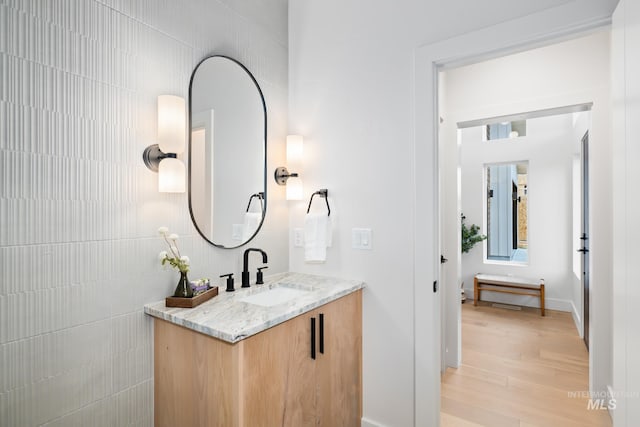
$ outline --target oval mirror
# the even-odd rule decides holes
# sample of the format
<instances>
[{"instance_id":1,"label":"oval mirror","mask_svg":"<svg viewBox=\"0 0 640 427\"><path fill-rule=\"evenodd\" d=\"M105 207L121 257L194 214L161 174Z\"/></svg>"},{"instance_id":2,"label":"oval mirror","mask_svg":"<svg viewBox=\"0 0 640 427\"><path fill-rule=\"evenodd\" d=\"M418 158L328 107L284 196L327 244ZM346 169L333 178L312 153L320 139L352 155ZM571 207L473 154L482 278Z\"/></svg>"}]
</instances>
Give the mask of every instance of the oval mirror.
<instances>
[{"instance_id":1,"label":"oval mirror","mask_svg":"<svg viewBox=\"0 0 640 427\"><path fill-rule=\"evenodd\" d=\"M189 147L189 209L194 224L200 234L213 245L223 248L236 248L249 242L258 232L264 220L267 206L266 189L266 108L263 95L255 79L243 65L233 59L222 56L211 56L200 62L192 74L189 93L190 142Z\"/></svg>"}]
</instances>

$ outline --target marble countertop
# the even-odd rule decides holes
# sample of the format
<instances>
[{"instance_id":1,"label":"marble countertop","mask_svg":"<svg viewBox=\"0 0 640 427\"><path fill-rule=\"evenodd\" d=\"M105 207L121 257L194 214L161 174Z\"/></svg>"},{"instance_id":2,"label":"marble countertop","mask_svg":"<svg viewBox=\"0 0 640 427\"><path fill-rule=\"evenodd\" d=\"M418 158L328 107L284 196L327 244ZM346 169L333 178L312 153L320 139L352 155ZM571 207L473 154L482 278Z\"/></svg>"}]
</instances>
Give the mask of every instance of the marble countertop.
<instances>
[{"instance_id":1,"label":"marble countertop","mask_svg":"<svg viewBox=\"0 0 640 427\"><path fill-rule=\"evenodd\" d=\"M189 309L183 308L165 307L165 301L146 304L144 308L145 313L155 317L231 343L235 343L341 297L356 291L364 287L364 282L298 273L282 273L265 277L265 285L253 285L249 288L240 288L240 283L236 282L236 292L225 292L225 286L219 286L219 295L195 308ZM242 301L246 297L279 287L298 289L308 291L288 301L271 306L264 306Z\"/></svg>"}]
</instances>

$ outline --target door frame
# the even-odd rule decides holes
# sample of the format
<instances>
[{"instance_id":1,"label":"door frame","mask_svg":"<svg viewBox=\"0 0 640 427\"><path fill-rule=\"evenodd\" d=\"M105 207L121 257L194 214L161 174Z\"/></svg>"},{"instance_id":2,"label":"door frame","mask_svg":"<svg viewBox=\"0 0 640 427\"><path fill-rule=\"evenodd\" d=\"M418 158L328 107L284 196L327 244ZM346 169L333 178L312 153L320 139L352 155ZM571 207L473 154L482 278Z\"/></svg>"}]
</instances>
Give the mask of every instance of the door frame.
<instances>
[{"instance_id":1,"label":"door frame","mask_svg":"<svg viewBox=\"0 0 640 427\"><path fill-rule=\"evenodd\" d=\"M589 129L581 139L580 163L581 197L580 209L581 208L580 228L582 241L580 250L584 251L581 257L581 286L583 303L582 312L582 319L583 339L588 350L590 345L590 271L589 242L590 230L589 205Z\"/></svg>"},{"instance_id":2,"label":"door frame","mask_svg":"<svg viewBox=\"0 0 640 427\"><path fill-rule=\"evenodd\" d=\"M436 43L426 44L417 47L414 52L414 161L413 166L414 212L414 349L414 426L440 426L440 395L441 335L442 329L440 296L437 292L441 250L439 242L439 188L438 71L531 49L584 35L611 24L611 13L599 15L589 8L576 8L570 3Z\"/></svg>"}]
</instances>

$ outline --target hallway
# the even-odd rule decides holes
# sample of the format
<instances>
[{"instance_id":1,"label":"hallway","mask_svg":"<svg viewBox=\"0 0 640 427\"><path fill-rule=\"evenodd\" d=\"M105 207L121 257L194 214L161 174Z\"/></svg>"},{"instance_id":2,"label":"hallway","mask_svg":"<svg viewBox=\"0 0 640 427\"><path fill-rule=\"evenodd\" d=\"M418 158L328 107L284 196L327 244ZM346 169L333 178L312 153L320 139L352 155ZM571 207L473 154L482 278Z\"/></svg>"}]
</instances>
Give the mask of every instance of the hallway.
<instances>
[{"instance_id":1,"label":"hallway","mask_svg":"<svg viewBox=\"0 0 640 427\"><path fill-rule=\"evenodd\" d=\"M480 426L503 427L582 427L586 426L601 427L612 426L607 410L587 410L588 399L581 395L588 390L588 352L577 332L570 313L548 310L546 317L541 317L538 309L524 308L520 311L495 308L488 303L475 307L468 301L462 307L462 364L458 370L449 368L442 377L441 404L442 427L476 427Z\"/></svg>"}]
</instances>

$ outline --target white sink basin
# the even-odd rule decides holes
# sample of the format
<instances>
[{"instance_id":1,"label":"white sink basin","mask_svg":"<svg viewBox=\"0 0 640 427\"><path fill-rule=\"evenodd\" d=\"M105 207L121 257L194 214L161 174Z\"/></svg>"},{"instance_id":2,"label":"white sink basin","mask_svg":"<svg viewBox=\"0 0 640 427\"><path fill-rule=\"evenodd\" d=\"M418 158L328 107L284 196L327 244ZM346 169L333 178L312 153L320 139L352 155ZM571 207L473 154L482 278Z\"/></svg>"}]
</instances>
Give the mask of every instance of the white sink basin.
<instances>
[{"instance_id":1,"label":"white sink basin","mask_svg":"<svg viewBox=\"0 0 640 427\"><path fill-rule=\"evenodd\" d=\"M261 306L265 307L269 307L284 303L301 296L305 295L309 291L300 289L288 287L277 287L254 294L241 299L239 301Z\"/></svg>"}]
</instances>

